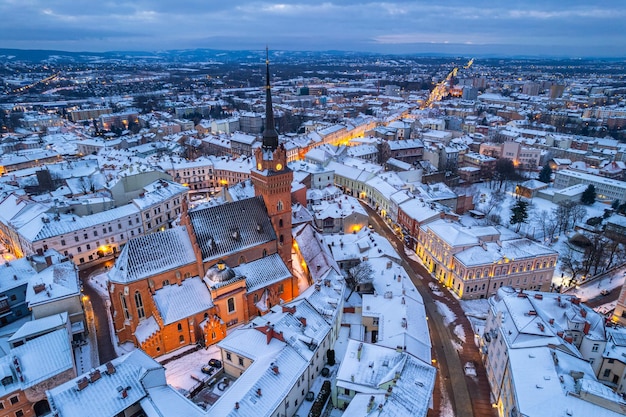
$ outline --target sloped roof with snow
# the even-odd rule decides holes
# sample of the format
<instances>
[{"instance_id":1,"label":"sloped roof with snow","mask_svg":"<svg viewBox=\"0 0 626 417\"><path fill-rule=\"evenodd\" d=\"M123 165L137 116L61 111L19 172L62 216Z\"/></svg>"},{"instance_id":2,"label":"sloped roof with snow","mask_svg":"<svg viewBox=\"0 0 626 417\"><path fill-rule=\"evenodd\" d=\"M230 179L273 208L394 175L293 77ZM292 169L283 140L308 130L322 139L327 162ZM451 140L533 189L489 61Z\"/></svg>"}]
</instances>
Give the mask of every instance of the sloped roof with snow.
<instances>
[{"instance_id":1,"label":"sloped roof with snow","mask_svg":"<svg viewBox=\"0 0 626 417\"><path fill-rule=\"evenodd\" d=\"M52 410L58 412L60 417L88 416L93 417L109 417L114 416L136 403L147 395L143 382L146 373L151 371L163 376L161 384L152 377L151 382L154 386L166 386L164 368L138 348L131 352L111 361L115 368L115 372L111 374L105 372L107 368L103 365L97 368L101 373L102 377L82 390L77 390L77 381L83 377L89 377L87 374L53 388L47 392ZM127 398L121 397L118 387L127 388Z\"/></svg>"},{"instance_id":2,"label":"sloped roof with snow","mask_svg":"<svg viewBox=\"0 0 626 417\"><path fill-rule=\"evenodd\" d=\"M237 275L245 276L246 281L247 291L250 292L284 280L292 276L279 254L273 254L251 262L241 264L233 269Z\"/></svg>"},{"instance_id":3,"label":"sloped roof with snow","mask_svg":"<svg viewBox=\"0 0 626 417\"><path fill-rule=\"evenodd\" d=\"M188 234L185 227L182 226L130 239L123 249L113 268L109 273L110 282L125 283L133 282L163 272L191 264L196 262L195 254Z\"/></svg>"},{"instance_id":4,"label":"sloped roof with snow","mask_svg":"<svg viewBox=\"0 0 626 417\"><path fill-rule=\"evenodd\" d=\"M79 296L80 292L78 273L77 269L74 263L68 261L52 265L40 272L35 276L30 279L26 293L26 301L29 307L32 307L60 299L73 296ZM39 292L35 292L35 286L39 284L45 284L44 290Z\"/></svg>"},{"instance_id":5,"label":"sloped roof with snow","mask_svg":"<svg viewBox=\"0 0 626 417\"><path fill-rule=\"evenodd\" d=\"M509 350L509 366L511 371L512 387L515 392L516 404L519 408L519 412L525 416L532 417L575 415L573 416L595 416L610 417L622 415L626 412L626 404L622 398L613 392L607 387L602 387L595 376L590 364L586 361L556 349L545 347ZM614 403L616 407L620 404L622 412L617 412L585 400L584 396L580 396L581 392L590 392L597 396ZM579 372L583 375L577 382L572 375Z\"/></svg>"},{"instance_id":6,"label":"sloped roof with snow","mask_svg":"<svg viewBox=\"0 0 626 417\"><path fill-rule=\"evenodd\" d=\"M303 259L308 266L312 279L315 281L321 278L331 270L339 273L340 269L336 261L324 245L322 236L309 224L306 224L293 230L294 239L298 245L298 249Z\"/></svg>"},{"instance_id":7,"label":"sloped roof with snow","mask_svg":"<svg viewBox=\"0 0 626 417\"><path fill-rule=\"evenodd\" d=\"M26 285L31 277L35 276L37 273L35 269L28 260L27 258L19 258L10 262L6 262L0 269L0 290L5 291L21 286Z\"/></svg>"},{"instance_id":8,"label":"sloped roof with snow","mask_svg":"<svg viewBox=\"0 0 626 417\"><path fill-rule=\"evenodd\" d=\"M372 394L356 394L343 414L350 416L386 417L423 417L427 415L434 386L436 369L408 356L406 361L400 372L399 376L389 395L375 394L373 404L370 404Z\"/></svg>"},{"instance_id":9,"label":"sloped roof with snow","mask_svg":"<svg viewBox=\"0 0 626 417\"><path fill-rule=\"evenodd\" d=\"M25 389L51 378L65 371L74 367L74 361L72 348L70 342L69 335L66 329L60 329L44 335L43 335L28 341L22 345L14 348L10 351L13 356L17 357L23 378L22 389Z\"/></svg>"},{"instance_id":10,"label":"sloped roof with snow","mask_svg":"<svg viewBox=\"0 0 626 417\"><path fill-rule=\"evenodd\" d=\"M25 323L9 338L9 342L38 335L67 324L68 318L68 312L61 312L63 313L56 314L38 319L32 320Z\"/></svg>"},{"instance_id":11,"label":"sloped roof with snow","mask_svg":"<svg viewBox=\"0 0 626 417\"><path fill-rule=\"evenodd\" d=\"M201 312L206 311L213 307L213 303L211 295L208 289L199 277L192 277L183 280L180 285L173 284L162 288L156 291L153 298L165 325L173 323Z\"/></svg>"},{"instance_id":12,"label":"sloped roof with snow","mask_svg":"<svg viewBox=\"0 0 626 417\"><path fill-rule=\"evenodd\" d=\"M208 410L208 415L235 417L259 417L272 416L294 386L300 377L305 373L309 363L290 347L281 342L283 348L274 354L265 354L257 359ZM279 370L277 374L272 370L272 366L277 366ZM261 334L262 338L266 336L255 330L248 330ZM239 403L239 409L235 409L235 402ZM260 397L257 392L259 388L262 391Z\"/></svg>"},{"instance_id":13,"label":"sloped roof with snow","mask_svg":"<svg viewBox=\"0 0 626 417\"><path fill-rule=\"evenodd\" d=\"M196 417L206 417L207 413L177 391L168 385L162 385L146 389L148 395L141 400L140 405L147 417L164 417L173 416Z\"/></svg>"},{"instance_id":14,"label":"sloped roof with snow","mask_svg":"<svg viewBox=\"0 0 626 417\"><path fill-rule=\"evenodd\" d=\"M75 215L69 216L63 216L58 220L50 220L46 223L42 222L37 234L32 239L32 241L38 241L92 227L103 223L115 221L136 214L140 212L138 208L132 204L129 204L83 217Z\"/></svg>"},{"instance_id":15,"label":"sloped roof with snow","mask_svg":"<svg viewBox=\"0 0 626 417\"><path fill-rule=\"evenodd\" d=\"M425 363L431 363L431 345L425 309L420 296L416 292L412 294L394 296L378 295L362 295L363 308L362 313L363 317L373 317L378 318L378 338L376 344L394 349L400 346L408 352ZM420 299L414 298L416 295Z\"/></svg>"},{"instance_id":16,"label":"sloped roof with snow","mask_svg":"<svg viewBox=\"0 0 626 417\"><path fill-rule=\"evenodd\" d=\"M276 235L269 218L262 197L255 197L211 207L201 208L189 211L189 215L202 255L203 261L217 258L268 242L276 240Z\"/></svg>"}]
</instances>

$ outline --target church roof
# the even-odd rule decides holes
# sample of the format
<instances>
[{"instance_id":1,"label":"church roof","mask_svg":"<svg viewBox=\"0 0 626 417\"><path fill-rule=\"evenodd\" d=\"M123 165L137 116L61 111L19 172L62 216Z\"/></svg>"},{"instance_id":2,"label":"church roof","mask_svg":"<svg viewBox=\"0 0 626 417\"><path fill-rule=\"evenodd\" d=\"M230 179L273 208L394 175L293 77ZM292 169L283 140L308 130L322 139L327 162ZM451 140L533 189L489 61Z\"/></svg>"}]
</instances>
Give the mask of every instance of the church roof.
<instances>
[{"instance_id":1,"label":"church roof","mask_svg":"<svg viewBox=\"0 0 626 417\"><path fill-rule=\"evenodd\" d=\"M262 197L254 197L212 207L207 207L189 211L189 215L204 262L205 261L241 251L277 239L269 218Z\"/></svg>"},{"instance_id":2,"label":"church roof","mask_svg":"<svg viewBox=\"0 0 626 417\"><path fill-rule=\"evenodd\" d=\"M277 254L273 254L252 262L242 264L233 268L238 275L246 276L247 291L251 292L291 277L291 274L281 257Z\"/></svg>"},{"instance_id":3,"label":"church roof","mask_svg":"<svg viewBox=\"0 0 626 417\"><path fill-rule=\"evenodd\" d=\"M196 262L195 254L185 227L176 227L164 231L150 234L131 239L123 249L114 267L109 274L109 280L113 282L126 283L143 279L162 272L175 269Z\"/></svg>"}]
</instances>

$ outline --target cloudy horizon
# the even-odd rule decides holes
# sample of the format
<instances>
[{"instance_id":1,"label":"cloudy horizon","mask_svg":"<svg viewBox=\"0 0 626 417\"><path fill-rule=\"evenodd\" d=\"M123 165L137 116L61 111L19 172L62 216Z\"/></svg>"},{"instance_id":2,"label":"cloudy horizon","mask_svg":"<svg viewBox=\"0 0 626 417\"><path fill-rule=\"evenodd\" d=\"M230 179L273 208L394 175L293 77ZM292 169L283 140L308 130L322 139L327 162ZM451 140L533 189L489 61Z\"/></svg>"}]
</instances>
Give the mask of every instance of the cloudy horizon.
<instances>
[{"instance_id":1,"label":"cloudy horizon","mask_svg":"<svg viewBox=\"0 0 626 417\"><path fill-rule=\"evenodd\" d=\"M264 1L233 1L222 4L197 0L175 2L138 0L132 3L114 0L107 2L57 0L20 2L16 0L0 0L0 12L4 17L0 32L0 48L51 49L70 51L146 51L202 48L235 50L263 48L267 44L274 50L334 50L388 53L425 53L605 57L626 57L626 32L621 30L626 11L605 0L592 3L574 0L567 2L526 0L507 3L481 0L467 1L450 0L444 4L422 1L402 0L379 2L354 0L330 1L320 3L292 0L279 3Z\"/></svg>"}]
</instances>

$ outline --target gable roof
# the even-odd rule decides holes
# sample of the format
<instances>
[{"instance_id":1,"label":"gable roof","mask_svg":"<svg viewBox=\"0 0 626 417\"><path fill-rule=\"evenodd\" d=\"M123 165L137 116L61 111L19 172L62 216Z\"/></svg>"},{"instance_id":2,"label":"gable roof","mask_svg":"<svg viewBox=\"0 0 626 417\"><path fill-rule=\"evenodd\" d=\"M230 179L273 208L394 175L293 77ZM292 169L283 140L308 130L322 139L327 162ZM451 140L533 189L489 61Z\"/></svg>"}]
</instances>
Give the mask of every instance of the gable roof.
<instances>
[{"instance_id":1,"label":"gable roof","mask_svg":"<svg viewBox=\"0 0 626 417\"><path fill-rule=\"evenodd\" d=\"M113 282L126 283L143 279L161 272L178 268L196 262L195 254L185 227L176 227L167 230L130 239L124 248L109 275L109 280Z\"/></svg>"},{"instance_id":2,"label":"gable roof","mask_svg":"<svg viewBox=\"0 0 626 417\"><path fill-rule=\"evenodd\" d=\"M163 320L164 325L170 324L193 315L209 309L213 307L213 303L210 292L199 277L192 277L182 281L181 285L173 285L165 286L154 293L154 300Z\"/></svg>"},{"instance_id":3,"label":"gable roof","mask_svg":"<svg viewBox=\"0 0 626 417\"><path fill-rule=\"evenodd\" d=\"M258 196L221 205L190 210L189 215L196 237L204 261L217 258L268 242L276 240L276 235L269 219L262 197Z\"/></svg>"}]
</instances>

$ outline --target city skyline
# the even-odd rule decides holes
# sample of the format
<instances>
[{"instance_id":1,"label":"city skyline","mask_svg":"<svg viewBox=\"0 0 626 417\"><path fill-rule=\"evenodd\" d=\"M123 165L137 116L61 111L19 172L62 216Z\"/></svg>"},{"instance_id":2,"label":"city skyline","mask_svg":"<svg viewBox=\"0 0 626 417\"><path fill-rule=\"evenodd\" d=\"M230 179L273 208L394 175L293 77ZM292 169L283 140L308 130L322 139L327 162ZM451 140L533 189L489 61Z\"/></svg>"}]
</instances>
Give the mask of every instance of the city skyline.
<instances>
[{"instance_id":1,"label":"city skyline","mask_svg":"<svg viewBox=\"0 0 626 417\"><path fill-rule=\"evenodd\" d=\"M626 13L607 1L601 1L591 5L577 0L568 3L566 8L559 2L520 1L513 4L495 4L486 1L450 2L444 5L409 1L375 2L361 1L326 2L319 4L291 1L281 3L262 1L242 1L219 4L192 1L183 3L137 1L132 3L112 2L107 3L56 1L52 4L38 0L27 3L5 0L0 2L0 12L5 17L0 33L3 48L34 49L52 49L70 51L124 51L208 48L213 49L262 49L267 43L275 50L335 50L401 54L406 53L436 53L510 56L515 55L569 57L622 57L626 48L626 35L620 29L620 21Z\"/></svg>"}]
</instances>

